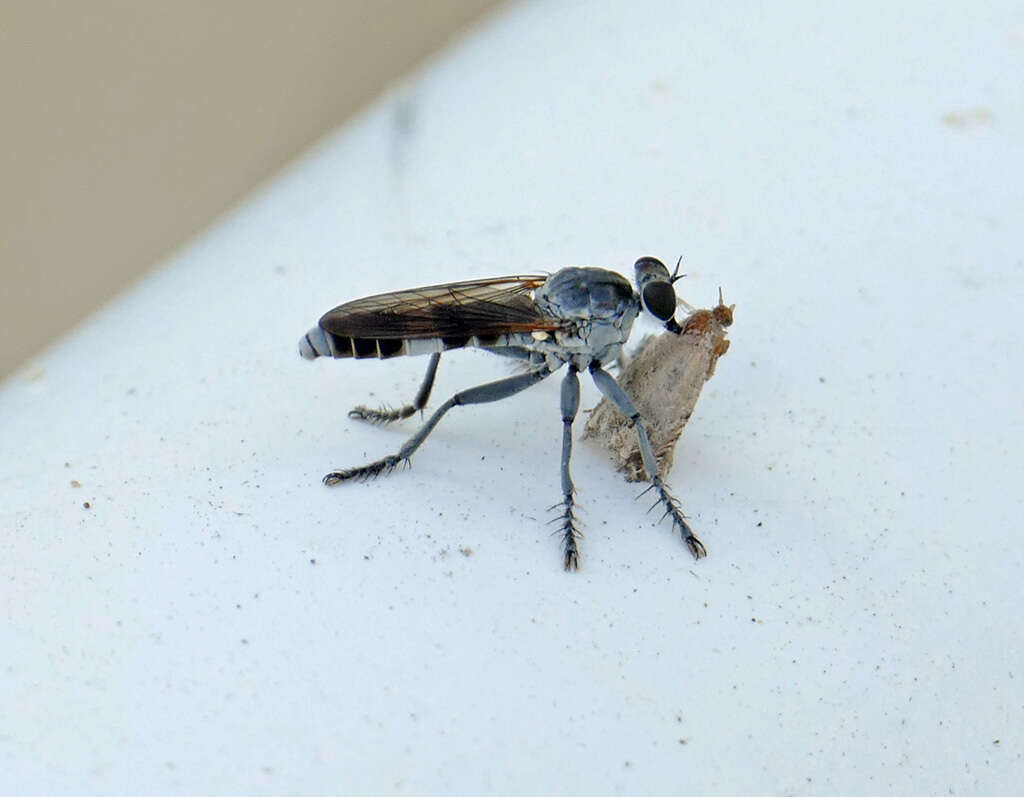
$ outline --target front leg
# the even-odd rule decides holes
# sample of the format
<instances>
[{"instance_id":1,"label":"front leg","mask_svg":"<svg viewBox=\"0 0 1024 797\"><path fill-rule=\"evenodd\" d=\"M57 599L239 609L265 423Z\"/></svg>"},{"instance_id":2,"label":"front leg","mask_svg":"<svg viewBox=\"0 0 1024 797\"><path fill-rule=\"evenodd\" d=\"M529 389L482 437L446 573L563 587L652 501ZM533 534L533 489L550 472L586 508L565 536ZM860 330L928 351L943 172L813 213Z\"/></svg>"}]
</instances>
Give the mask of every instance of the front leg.
<instances>
[{"instance_id":1,"label":"front leg","mask_svg":"<svg viewBox=\"0 0 1024 797\"><path fill-rule=\"evenodd\" d=\"M661 478L659 465L653 451L646 428L638 411L628 395L609 373L602 369L601 365L595 362L590 365L590 371L595 383L601 392L610 399L636 429L642 459L652 485L650 489L655 490L659 501L665 508L665 516L670 516L674 527L680 534L694 558L699 559L707 555L706 548L696 536L687 522L677 499L671 494Z\"/></svg>"},{"instance_id":2,"label":"front leg","mask_svg":"<svg viewBox=\"0 0 1024 797\"><path fill-rule=\"evenodd\" d=\"M570 461L572 449L572 425L578 410L580 399L580 389L576 366L570 364L561 388L561 407L563 426L563 438L561 464L561 477L563 496L563 512L560 520L563 537L564 555L563 565L566 571L578 569L578 539L582 534L579 529L575 515L574 485L570 473Z\"/></svg>"}]
</instances>

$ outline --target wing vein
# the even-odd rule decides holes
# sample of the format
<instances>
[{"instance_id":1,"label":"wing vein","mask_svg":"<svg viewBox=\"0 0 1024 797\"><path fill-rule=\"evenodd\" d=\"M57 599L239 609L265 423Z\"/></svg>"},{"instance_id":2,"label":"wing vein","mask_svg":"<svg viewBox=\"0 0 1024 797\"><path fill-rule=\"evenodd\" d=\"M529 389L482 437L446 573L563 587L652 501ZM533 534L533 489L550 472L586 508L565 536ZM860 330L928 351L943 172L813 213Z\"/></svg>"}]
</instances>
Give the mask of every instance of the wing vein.
<instances>
[{"instance_id":1,"label":"wing vein","mask_svg":"<svg viewBox=\"0 0 1024 797\"><path fill-rule=\"evenodd\" d=\"M331 334L358 338L401 339L419 339L502 334L557 329L561 322L542 313L533 300L533 291L544 283L547 277L543 275L521 275L451 283L375 295L343 304L326 313L320 320L320 326Z\"/></svg>"}]
</instances>

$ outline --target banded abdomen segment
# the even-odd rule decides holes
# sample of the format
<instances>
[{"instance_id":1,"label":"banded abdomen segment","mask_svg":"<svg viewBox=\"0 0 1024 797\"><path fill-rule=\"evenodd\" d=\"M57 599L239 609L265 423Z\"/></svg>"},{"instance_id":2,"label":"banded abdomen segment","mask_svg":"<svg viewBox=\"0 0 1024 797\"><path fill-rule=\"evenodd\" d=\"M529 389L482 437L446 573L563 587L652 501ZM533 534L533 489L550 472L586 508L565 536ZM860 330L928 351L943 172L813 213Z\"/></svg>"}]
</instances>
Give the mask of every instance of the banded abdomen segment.
<instances>
[{"instance_id":1,"label":"banded abdomen segment","mask_svg":"<svg viewBox=\"0 0 1024 797\"><path fill-rule=\"evenodd\" d=\"M523 347L534 341L530 334L519 333L492 335L453 336L438 338L406 339L340 336L326 331L318 326L310 330L299 342L299 353L303 358L312 360L318 357L349 358L361 359L372 358L386 359L398 356L410 356L442 352L466 347L483 348Z\"/></svg>"}]
</instances>

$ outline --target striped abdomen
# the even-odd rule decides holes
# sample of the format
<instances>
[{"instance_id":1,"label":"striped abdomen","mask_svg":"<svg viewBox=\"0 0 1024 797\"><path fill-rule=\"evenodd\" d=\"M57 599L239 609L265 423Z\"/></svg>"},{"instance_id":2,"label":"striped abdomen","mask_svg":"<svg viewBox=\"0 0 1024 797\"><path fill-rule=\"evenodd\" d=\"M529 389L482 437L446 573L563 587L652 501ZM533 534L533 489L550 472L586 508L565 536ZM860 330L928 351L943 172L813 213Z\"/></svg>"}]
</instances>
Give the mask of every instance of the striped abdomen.
<instances>
[{"instance_id":1,"label":"striped abdomen","mask_svg":"<svg viewBox=\"0 0 1024 797\"><path fill-rule=\"evenodd\" d=\"M495 335L479 335L452 337L413 339L383 338L364 338L334 335L318 326L310 330L299 342L299 354L306 359L313 359L317 357L354 358L358 359L373 358L385 359L404 355L411 356L439 352L468 347L486 348L519 347L533 341L531 334L518 333Z\"/></svg>"}]
</instances>

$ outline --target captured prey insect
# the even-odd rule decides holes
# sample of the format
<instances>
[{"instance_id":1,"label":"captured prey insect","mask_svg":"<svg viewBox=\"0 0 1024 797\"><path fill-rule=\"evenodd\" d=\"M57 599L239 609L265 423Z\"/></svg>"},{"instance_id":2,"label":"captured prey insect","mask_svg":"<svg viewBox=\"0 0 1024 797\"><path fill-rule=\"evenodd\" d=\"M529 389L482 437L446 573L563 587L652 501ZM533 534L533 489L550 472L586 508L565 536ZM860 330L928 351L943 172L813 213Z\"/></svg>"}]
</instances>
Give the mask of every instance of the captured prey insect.
<instances>
[{"instance_id":1,"label":"captured prey insect","mask_svg":"<svg viewBox=\"0 0 1024 797\"><path fill-rule=\"evenodd\" d=\"M449 410L456 406L499 401L534 385L564 366L568 366L561 388L562 445L560 530L562 534L565 570L578 569L580 530L576 515L575 488L570 473L572 427L580 402L579 371L588 370L596 386L634 426L644 466L658 501L695 558L706 556L706 550L687 522L679 504L664 482L644 422L633 401L604 366L616 360L641 309L650 313L672 334L683 331L675 319L677 299L673 285L680 278L678 263L673 274L655 257L643 257L635 262L635 287L622 275L602 268L569 266L549 275L521 275L466 281L381 294L343 304L330 311L298 343L303 358L388 358L401 355L430 354L426 375L412 403L395 410L357 406L348 415L377 424L409 417L426 406L442 352L471 346L524 361L527 371L458 392L442 404L396 453L367 464L328 473L323 480L326 485L375 477L407 462Z\"/></svg>"}]
</instances>

